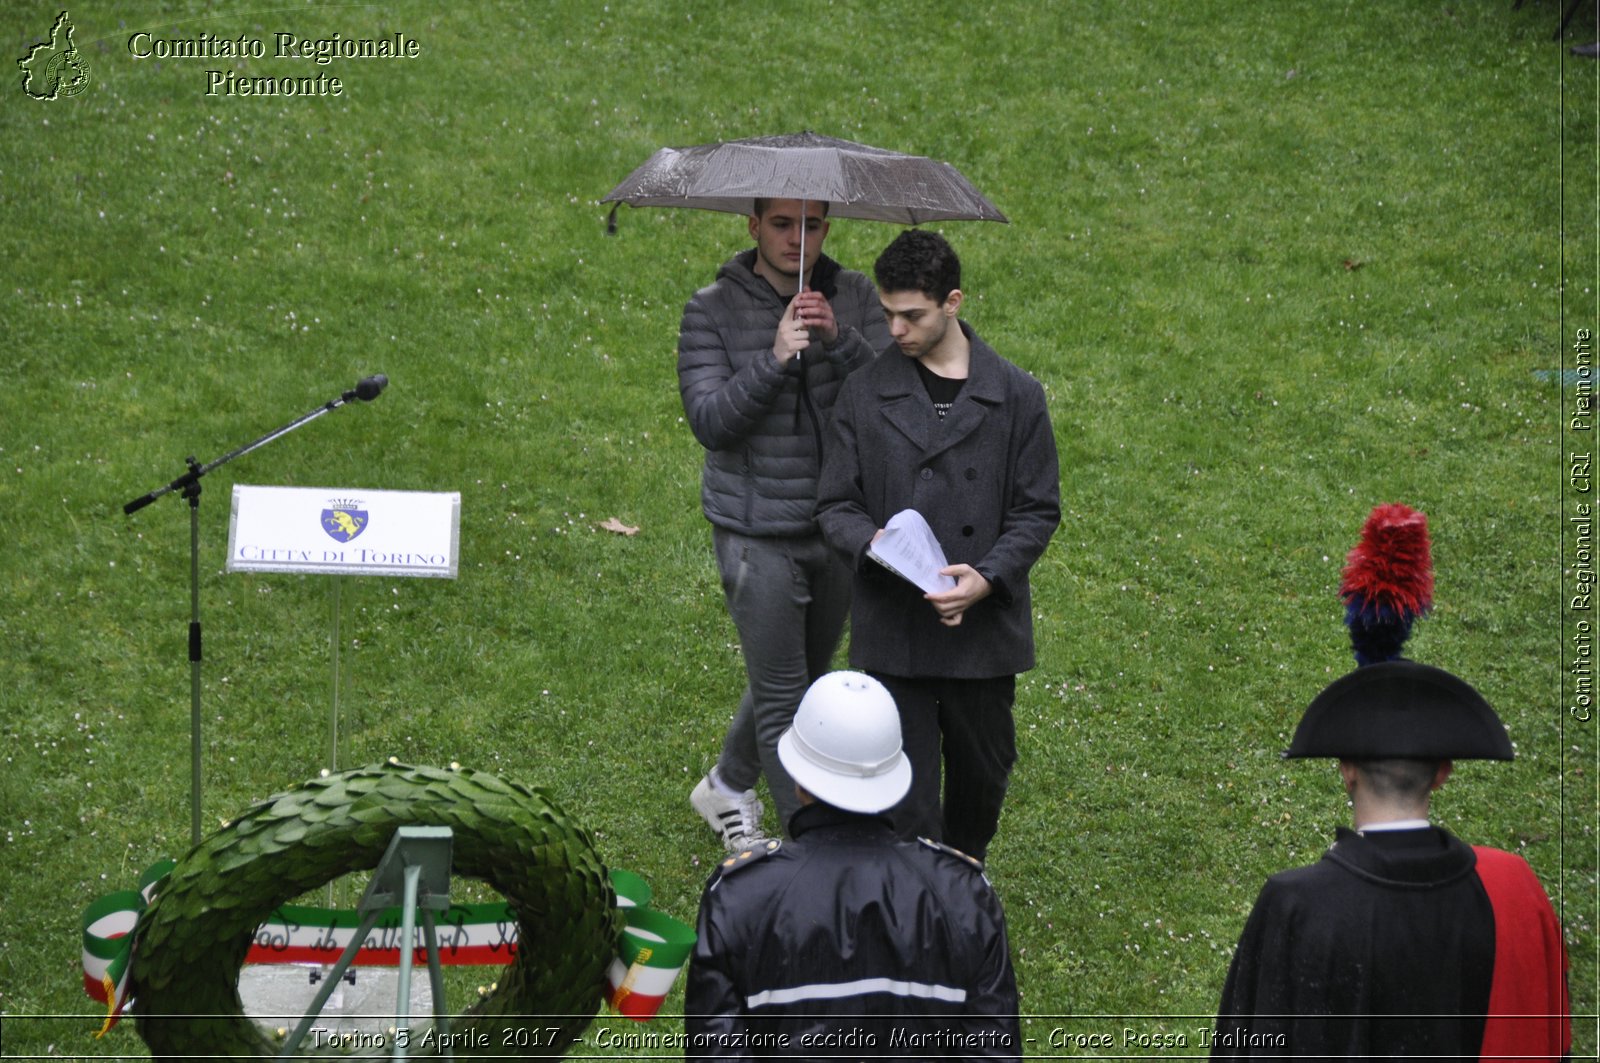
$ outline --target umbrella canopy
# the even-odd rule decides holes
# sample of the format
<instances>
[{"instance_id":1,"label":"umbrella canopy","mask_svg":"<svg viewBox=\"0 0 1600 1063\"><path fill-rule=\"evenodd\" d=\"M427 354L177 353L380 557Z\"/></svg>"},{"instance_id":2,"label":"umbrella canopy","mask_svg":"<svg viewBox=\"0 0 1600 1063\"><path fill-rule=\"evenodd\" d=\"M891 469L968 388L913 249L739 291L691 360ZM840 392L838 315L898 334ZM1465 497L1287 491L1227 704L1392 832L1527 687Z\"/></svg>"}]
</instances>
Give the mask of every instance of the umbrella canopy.
<instances>
[{"instance_id":1,"label":"umbrella canopy","mask_svg":"<svg viewBox=\"0 0 1600 1063\"><path fill-rule=\"evenodd\" d=\"M754 198L777 198L828 202L830 216L916 225L939 220L1008 221L961 173L946 163L807 132L712 143L693 147L660 149L604 197L602 202L635 206L686 207L750 215Z\"/></svg>"}]
</instances>

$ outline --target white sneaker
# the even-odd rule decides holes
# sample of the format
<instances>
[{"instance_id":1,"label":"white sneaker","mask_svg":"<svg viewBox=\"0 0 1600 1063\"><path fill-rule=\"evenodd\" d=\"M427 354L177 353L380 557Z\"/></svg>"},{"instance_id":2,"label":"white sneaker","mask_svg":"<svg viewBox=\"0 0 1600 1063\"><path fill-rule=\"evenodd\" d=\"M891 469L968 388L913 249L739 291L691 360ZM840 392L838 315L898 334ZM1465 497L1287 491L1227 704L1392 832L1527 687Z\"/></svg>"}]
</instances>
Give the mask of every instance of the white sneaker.
<instances>
[{"instance_id":1,"label":"white sneaker","mask_svg":"<svg viewBox=\"0 0 1600 1063\"><path fill-rule=\"evenodd\" d=\"M754 790L747 790L737 797L726 796L713 787L708 776L700 781L691 793L690 802L723 842L728 852L737 853L767 839L759 826L763 808Z\"/></svg>"}]
</instances>

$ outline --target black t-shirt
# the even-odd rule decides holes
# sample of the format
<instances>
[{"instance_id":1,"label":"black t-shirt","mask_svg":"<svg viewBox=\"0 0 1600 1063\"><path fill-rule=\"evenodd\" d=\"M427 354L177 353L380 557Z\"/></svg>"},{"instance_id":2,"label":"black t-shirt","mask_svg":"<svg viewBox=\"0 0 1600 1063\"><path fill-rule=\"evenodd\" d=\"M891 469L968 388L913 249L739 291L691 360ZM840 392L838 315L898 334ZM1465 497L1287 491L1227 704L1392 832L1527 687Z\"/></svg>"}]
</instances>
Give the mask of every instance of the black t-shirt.
<instances>
[{"instance_id":1,"label":"black t-shirt","mask_svg":"<svg viewBox=\"0 0 1600 1063\"><path fill-rule=\"evenodd\" d=\"M933 405L937 416L942 420L949 411L966 382L964 378L956 379L944 378L927 369L921 360L916 360L916 367Z\"/></svg>"}]
</instances>

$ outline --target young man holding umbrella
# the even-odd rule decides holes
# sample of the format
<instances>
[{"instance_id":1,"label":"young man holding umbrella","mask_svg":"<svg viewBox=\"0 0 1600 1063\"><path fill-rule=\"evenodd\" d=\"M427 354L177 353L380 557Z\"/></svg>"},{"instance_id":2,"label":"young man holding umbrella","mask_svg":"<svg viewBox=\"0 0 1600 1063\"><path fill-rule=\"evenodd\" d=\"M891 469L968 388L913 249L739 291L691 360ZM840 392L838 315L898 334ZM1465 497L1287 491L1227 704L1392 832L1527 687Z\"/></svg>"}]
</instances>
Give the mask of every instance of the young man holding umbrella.
<instances>
[{"instance_id":1,"label":"young man holding umbrella","mask_svg":"<svg viewBox=\"0 0 1600 1063\"><path fill-rule=\"evenodd\" d=\"M728 608L738 631L748 680L716 765L691 793L691 803L733 852L763 837L755 785L764 772L782 825L798 807L793 784L777 755L777 746L810 682L827 672L848 610L851 575L825 545L813 517L824 423L846 375L871 361L890 341L872 282L820 253L828 232L827 203L756 199L747 225L755 245L722 265L714 283L693 295L683 314L677 355L680 392L690 428L706 450L702 481L702 508L713 529L713 545Z\"/></svg>"}]
</instances>

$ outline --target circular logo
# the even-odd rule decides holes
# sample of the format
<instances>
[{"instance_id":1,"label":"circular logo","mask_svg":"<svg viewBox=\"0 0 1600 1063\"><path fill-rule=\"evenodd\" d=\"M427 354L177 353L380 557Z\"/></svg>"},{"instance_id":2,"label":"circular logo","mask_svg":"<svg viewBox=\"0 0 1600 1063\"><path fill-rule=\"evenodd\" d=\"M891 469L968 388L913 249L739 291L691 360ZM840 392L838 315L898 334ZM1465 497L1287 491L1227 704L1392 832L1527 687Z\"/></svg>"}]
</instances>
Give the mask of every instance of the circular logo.
<instances>
[{"instance_id":1,"label":"circular logo","mask_svg":"<svg viewBox=\"0 0 1600 1063\"><path fill-rule=\"evenodd\" d=\"M90 79L85 65L82 60L76 49L59 53L52 58L46 68L45 83L47 87L47 96L51 98L77 96L87 88Z\"/></svg>"}]
</instances>

